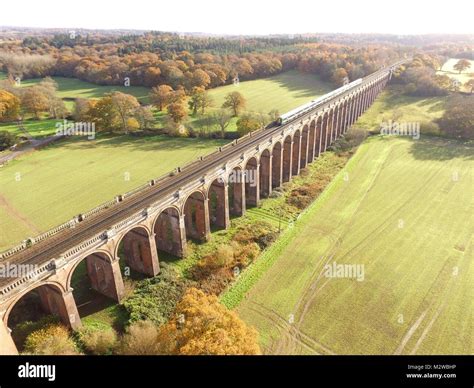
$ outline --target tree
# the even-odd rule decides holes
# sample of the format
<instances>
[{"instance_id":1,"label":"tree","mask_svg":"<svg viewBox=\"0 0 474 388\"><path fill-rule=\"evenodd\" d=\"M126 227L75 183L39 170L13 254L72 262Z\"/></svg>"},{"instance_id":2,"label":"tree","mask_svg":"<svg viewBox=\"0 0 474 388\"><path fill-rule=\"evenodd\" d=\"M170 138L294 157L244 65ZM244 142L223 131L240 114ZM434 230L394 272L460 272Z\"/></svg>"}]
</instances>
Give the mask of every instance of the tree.
<instances>
[{"instance_id":1,"label":"tree","mask_svg":"<svg viewBox=\"0 0 474 388\"><path fill-rule=\"evenodd\" d=\"M0 121L8 121L17 120L19 116L20 110L20 100L16 96L9 92L4 90L0 90Z\"/></svg>"},{"instance_id":2,"label":"tree","mask_svg":"<svg viewBox=\"0 0 474 388\"><path fill-rule=\"evenodd\" d=\"M36 86L32 86L27 88L22 94L21 103L26 112L33 114L35 118L39 119L42 112L48 111L49 107L49 97L45 92L43 88Z\"/></svg>"},{"instance_id":3,"label":"tree","mask_svg":"<svg viewBox=\"0 0 474 388\"><path fill-rule=\"evenodd\" d=\"M201 114L205 114L205 109L213 105L213 101L211 97L210 97L205 89L201 87L194 87L192 90L191 95L188 101L188 104L194 116L199 110Z\"/></svg>"},{"instance_id":4,"label":"tree","mask_svg":"<svg viewBox=\"0 0 474 388\"><path fill-rule=\"evenodd\" d=\"M471 67L471 64L469 60L465 59L460 59L453 67L454 69L459 71L459 73L461 73L465 70Z\"/></svg>"},{"instance_id":5,"label":"tree","mask_svg":"<svg viewBox=\"0 0 474 388\"><path fill-rule=\"evenodd\" d=\"M188 103L189 107L191 110L193 115L196 115L199 107L200 107L200 101L202 97L202 96L205 92L204 88L200 87L193 87Z\"/></svg>"},{"instance_id":6,"label":"tree","mask_svg":"<svg viewBox=\"0 0 474 388\"><path fill-rule=\"evenodd\" d=\"M153 113L150 107L146 106L139 106L139 107L135 109L134 116L138 123L141 130L153 127L155 121Z\"/></svg>"},{"instance_id":7,"label":"tree","mask_svg":"<svg viewBox=\"0 0 474 388\"><path fill-rule=\"evenodd\" d=\"M138 128L138 122L131 120L136 112L136 109L140 107L140 105L136 97L124 93L118 92L113 92L111 95L111 101L113 106L119 117L121 124L121 128L126 134L130 130Z\"/></svg>"},{"instance_id":8,"label":"tree","mask_svg":"<svg viewBox=\"0 0 474 388\"><path fill-rule=\"evenodd\" d=\"M254 328L249 327L239 318L235 312L229 310L224 306L220 304L218 299L215 295L210 296L195 288L189 288L177 306L175 317L159 329L158 340L162 354L179 355L256 355L261 353L258 343L258 335Z\"/></svg>"},{"instance_id":9,"label":"tree","mask_svg":"<svg viewBox=\"0 0 474 388\"><path fill-rule=\"evenodd\" d=\"M272 110L268 113L268 115L269 117L272 122L277 120L280 116L280 114L278 110L274 109Z\"/></svg>"},{"instance_id":10,"label":"tree","mask_svg":"<svg viewBox=\"0 0 474 388\"><path fill-rule=\"evenodd\" d=\"M237 131L241 137L248 133L256 130L260 128L261 128L261 124L259 120L257 118L250 115L243 115L237 122Z\"/></svg>"},{"instance_id":11,"label":"tree","mask_svg":"<svg viewBox=\"0 0 474 388\"><path fill-rule=\"evenodd\" d=\"M161 85L156 87L153 87L149 95L151 101L153 105L157 107L159 111L162 111L170 102L173 90L170 85Z\"/></svg>"},{"instance_id":12,"label":"tree","mask_svg":"<svg viewBox=\"0 0 474 388\"><path fill-rule=\"evenodd\" d=\"M96 131L112 131L116 130L120 128L120 123L115 109L113 104L111 95L107 95L102 98L98 100L93 100L89 103L91 104L87 114L91 122L95 124Z\"/></svg>"},{"instance_id":13,"label":"tree","mask_svg":"<svg viewBox=\"0 0 474 388\"><path fill-rule=\"evenodd\" d=\"M17 137L12 133L8 131L0 131L0 151L2 151L9 148L14 145L17 141Z\"/></svg>"},{"instance_id":14,"label":"tree","mask_svg":"<svg viewBox=\"0 0 474 388\"><path fill-rule=\"evenodd\" d=\"M209 76L204 70L200 69L196 69L192 75L192 86L195 87L207 88L211 82L211 80Z\"/></svg>"},{"instance_id":15,"label":"tree","mask_svg":"<svg viewBox=\"0 0 474 388\"><path fill-rule=\"evenodd\" d=\"M473 94L474 92L474 79L471 79L469 80L464 84L466 88L470 89L470 93Z\"/></svg>"},{"instance_id":16,"label":"tree","mask_svg":"<svg viewBox=\"0 0 474 388\"><path fill-rule=\"evenodd\" d=\"M168 113L171 118L172 118L173 122L177 124L182 123L182 122L187 116L187 112L185 107L182 103L176 102L177 103L173 103L168 106Z\"/></svg>"},{"instance_id":17,"label":"tree","mask_svg":"<svg viewBox=\"0 0 474 388\"><path fill-rule=\"evenodd\" d=\"M232 111L234 116L238 116L240 111L245 108L246 102L246 101L242 94L236 91L229 93L225 98L225 100L222 106L222 108L228 108Z\"/></svg>"},{"instance_id":18,"label":"tree","mask_svg":"<svg viewBox=\"0 0 474 388\"><path fill-rule=\"evenodd\" d=\"M474 139L474 96L467 96L457 95L451 97L448 101L445 107L445 111L442 117L438 120L441 130L448 135L453 137L467 139Z\"/></svg>"},{"instance_id":19,"label":"tree","mask_svg":"<svg viewBox=\"0 0 474 388\"><path fill-rule=\"evenodd\" d=\"M229 125L231 120L231 116L226 109L221 109L214 113L213 114L213 120L219 128L222 137L224 138L225 136L225 131L228 126Z\"/></svg>"},{"instance_id":20,"label":"tree","mask_svg":"<svg viewBox=\"0 0 474 388\"><path fill-rule=\"evenodd\" d=\"M348 75L347 71L343 68L337 68L334 72L332 76L332 79L334 83L338 86L342 86L344 83L347 78L348 80Z\"/></svg>"},{"instance_id":21,"label":"tree","mask_svg":"<svg viewBox=\"0 0 474 388\"><path fill-rule=\"evenodd\" d=\"M86 122L90 121L89 112L92 107L94 104L92 100L85 99L81 98L77 98L75 101L74 108L72 115L75 121L82 122Z\"/></svg>"}]
</instances>

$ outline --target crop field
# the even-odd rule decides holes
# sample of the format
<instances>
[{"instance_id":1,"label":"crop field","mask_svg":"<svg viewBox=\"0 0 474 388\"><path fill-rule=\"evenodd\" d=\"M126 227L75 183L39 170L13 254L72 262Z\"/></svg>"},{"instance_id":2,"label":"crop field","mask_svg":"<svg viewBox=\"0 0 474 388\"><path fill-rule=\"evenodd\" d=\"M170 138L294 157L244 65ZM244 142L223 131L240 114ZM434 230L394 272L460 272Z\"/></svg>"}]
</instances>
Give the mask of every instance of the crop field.
<instances>
[{"instance_id":1,"label":"crop field","mask_svg":"<svg viewBox=\"0 0 474 388\"><path fill-rule=\"evenodd\" d=\"M169 138L162 136L138 137L124 136L101 136L94 140L83 140L77 139L57 142L43 149L21 157L0 168L0 250L6 249L25 238L36 235L77 215L113 198L118 194L126 192L170 171L177 167L215 150L224 141L195 139Z\"/></svg>"},{"instance_id":2,"label":"crop field","mask_svg":"<svg viewBox=\"0 0 474 388\"><path fill-rule=\"evenodd\" d=\"M250 267L243 272L239 281L224 294L223 302L237 301L237 311L244 320L258 330L264 352L271 354L470 354L474 353L472 333L474 260L473 229L474 148L455 141L422 136L420 140L379 136L367 139L341 173L290 229ZM354 269L351 276L347 271L345 276L330 276L327 265ZM241 282L252 284L248 292L242 293Z\"/></svg>"}]
</instances>

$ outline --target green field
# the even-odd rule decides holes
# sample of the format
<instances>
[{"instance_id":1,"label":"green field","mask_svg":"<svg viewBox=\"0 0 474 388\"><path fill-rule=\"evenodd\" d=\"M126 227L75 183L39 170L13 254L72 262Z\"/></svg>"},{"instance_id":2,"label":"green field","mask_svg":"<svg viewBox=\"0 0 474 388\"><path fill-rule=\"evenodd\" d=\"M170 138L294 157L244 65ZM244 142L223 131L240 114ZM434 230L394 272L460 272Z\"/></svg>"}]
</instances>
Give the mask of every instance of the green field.
<instances>
[{"instance_id":1,"label":"green field","mask_svg":"<svg viewBox=\"0 0 474 388\"><path fill-rule=\"evenodd\" d=\"M260 332L262 346L266 353L279 354L474 354L472 337L474 254L472 236L474 218L470 216L474 211L473 192L474 150L458 142L427 137L417 141L401 138L375 137L365 141L343 171L292 228L251 267L243 274L237 283L249 282L254 284L237 309L240 316ZM326 277L324 265L333 263L363 265L364 280ZM224 300L238 299L239 287L234 285L224 296ZM265 271L260 271L267 263L270 267Z\"/></svg>"},{"instance_id":2,"label":"green field","mask_svg":"<svg viewBox=\"0 0 474 388\"><path fill-rule=\"evenodd\" d=\"M234 91L240 92L247 100L246 111L260 112L267 113L273 109L277 109L281 114L309 101L317 96L324 94L334 89L334 85L321 81L317 76L295 71L290 71L271 77L257 80L241 82L237 85L229 85L210 90L209 93L214 100L216 106L220 107L223 103L226 95Z\"/></svg>"},{"instance_id":3,"label":"green field","mask_svg":"<svg viewBox=\"0 0 474 388\"><path fill-rule=\"evenodd\" d=\"M438 74L443 74L447 75L451 78L459 80L463 85L468 81L474 77L474 61L470 59L471 67L461 73L457 70L455 70L453 66L460 60L455 58L451 58L446 61L438 72ZM460 90L466 92L470 92L470 89L466 88L465 86L461 86Z\"/></svg>"},{"instance_id":4,"label":"green field","mask_svg":"<svg viewBox=\"0 0 474 388\"><path fill-rule=\"evenodd\" d=\"M445 110L444 106L448 99L448 96L438 97L414 97L405 95L399 86L393 85L382 92L377 98L370 108L358 120L356 125L361 128L368 130L379 128L382 122L390 120L408 122L420 122L421 124L434 121L442 116Z\"/></svg>"},{"instance_id":5,"label":"green field","mask_svg":"<svg viewBox=\"0 0 474 388\"><path fill-rule=\"evenodd\" d=\"M126 192L170 171L177 167L215 150L224 141L195 139L167 138L163 136L137 137L123 135L114 137L102 136L95 140L76 140L61 141L13 161L0 169L0 250L7 248L25 238L36 235L64 222L76 215L114 198L115 195ZM18 175L20 180L15 180Z\"/></svg>"},{"instance_id":6,"label":"green field","mask_svg":"<svg viewBox=\"0 0 474 388\"><path fill-rule=\"evenodd\" d=\"M56 123L61 122L61 120L53 119L45 119L41 120L26 120L22 123L24 127L29 134L36 138L53 135L57 132ZM25 132L21 131L16 123L0 123L0 131L6 131L11 132L18 136L25 136Z\"/></svg>"},{"instance_id":7,"label":"green field","mask_svg":"<svg viewBox=\"0 0 474 388\"><path fill-rule=\"evenodd\" d=\"M148 98L149 88L138 86L131 86L127 87L123 86L103 86L87 82L72 78L56 77L51 78L56 81L58 85L58 89L57 96L69 102L68 107L71 110L73 101L77 98L82 98L86 99L93 98L99 98L106 94L114 91L118 91L132 95L144 102L148 102ZM21 81L21 87L26 87L34 85L40 82L43 79L32 79L28 80Z\"/></svg>"},{"instance_id":8,"label":"green field","mask_svg":"<svg viewBox=\"0 0 474 388\"><path fill-rule=\"evenodd\" d=\"M282 113L286 112L308 102L314 98L335 89L334 85L320 80L318 76L294 71L289 71L278 75L263 79L254 80L241 82L237 85L228 85L209 90L209 94L213 101L214 106L209 111L211 112L221 108L226 95L234 91L240 92L246 100L246 105L244 112L262 113L266 114L275 109ZM203 126L200 115L194 117L190 116L190 123L194 128L199 129ZM236 126L237 118L233 118L229 126L226 130L230 132L236 131ZM160 115L157 121L162 125L164 116Z\"/></svg>"}]
</instances>

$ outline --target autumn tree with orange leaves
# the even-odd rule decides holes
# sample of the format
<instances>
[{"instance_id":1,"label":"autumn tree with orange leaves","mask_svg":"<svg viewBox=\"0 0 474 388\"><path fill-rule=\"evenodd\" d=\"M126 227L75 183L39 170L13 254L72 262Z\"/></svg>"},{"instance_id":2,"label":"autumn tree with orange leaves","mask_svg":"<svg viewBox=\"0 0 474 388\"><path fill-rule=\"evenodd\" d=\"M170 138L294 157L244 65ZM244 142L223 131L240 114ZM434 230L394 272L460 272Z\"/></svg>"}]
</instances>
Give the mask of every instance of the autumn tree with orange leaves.
<instances>
[{"instance_id":1,"label":"autumn tree with orange leaves","mask_svg":"<svg viewBox=\"0 0 474 388\"><path fill-rule=\"evenodd\" d=\"M219 302L217 297L208 295L195 288L189 288L177 306L175 317L162 327L158 334L158 340L162 354L185 355L256 355L261 353L258 343L258 335L255 329L248 326L239 318L235 312L229 310Z\"/></svg>"}]
</instances>

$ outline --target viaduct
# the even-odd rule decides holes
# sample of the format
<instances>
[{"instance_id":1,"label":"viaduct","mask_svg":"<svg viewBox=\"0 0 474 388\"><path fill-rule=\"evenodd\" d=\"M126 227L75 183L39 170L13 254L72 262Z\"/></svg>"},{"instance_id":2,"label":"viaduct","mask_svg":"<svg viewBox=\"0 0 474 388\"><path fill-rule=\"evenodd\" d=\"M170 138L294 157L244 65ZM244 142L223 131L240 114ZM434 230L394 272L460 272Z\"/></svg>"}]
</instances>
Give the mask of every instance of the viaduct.
<instances>
[{"instance_id":1,"label":"viaduct","mask_svg":"<svg viewBox=\"0 0 474 388\"><path fill-rule=\"evenodd\" d=\"M186 166L123 195L39 236L27 240L0 255L0 264L17 266L28 264L32 269L24 275L0 278L0 354L18 354L17 349L11 335L9 319L12 310L30 291L37 294L44 310L60 317L63 322L73 329L80 329L81 321L71 287L72 276L79 263L85 261L92 289L119 302L125 293L119 261L124 260L128 267L149 276L157 275L160 270L158 251L163 251L179 257L185 255L187 238L205 241L210 237L211 226L226 229L230 224L230 215L242 216L248 206L256 206L276 188L289 181L310 163L321 155L337 138L343 134L372 103L388 82L395 67L404 61L391 65L364 78L363 82L296 120L282 126L272 126L249 134ZM118 253L121 242L123 247L120 258ZM241 176L245 179L230 179Z\"/></svg>"}]
</instances>

